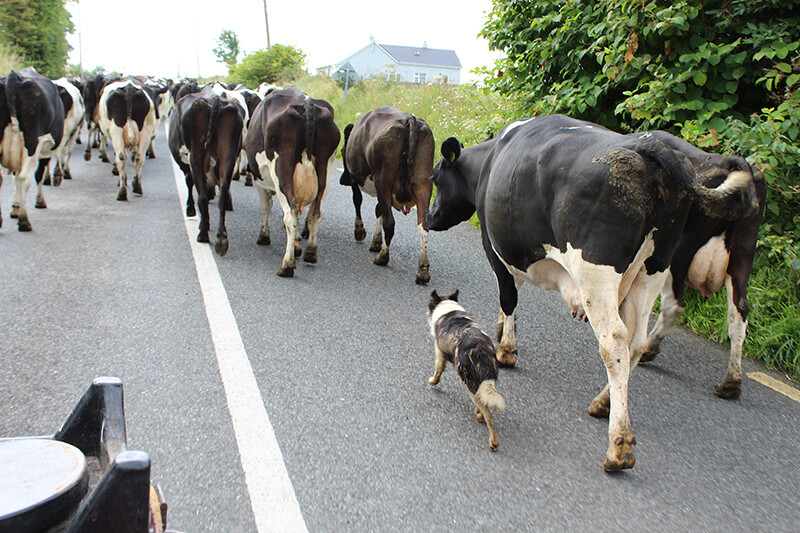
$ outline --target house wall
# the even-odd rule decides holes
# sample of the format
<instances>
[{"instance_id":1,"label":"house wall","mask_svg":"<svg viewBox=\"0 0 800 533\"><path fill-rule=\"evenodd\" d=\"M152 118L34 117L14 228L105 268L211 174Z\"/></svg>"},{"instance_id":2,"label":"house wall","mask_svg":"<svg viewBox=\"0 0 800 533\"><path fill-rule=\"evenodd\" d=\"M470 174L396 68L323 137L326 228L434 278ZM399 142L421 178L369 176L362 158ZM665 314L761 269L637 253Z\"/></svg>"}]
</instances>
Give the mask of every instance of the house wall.
<instances>
[{"instance_id":1,"label":"house wall","mask_svg":"<svg viewBox=\"0 0 800 533\"><path fill-rule=\"evenodd\" d=\"M347 59L361 77L369 77L382 75L393 66L401 81L411 83L415 82L416 73L425 73L425 83L433 82L436 76L440 74L446 76L449 84L460 84L460 69L402 64L397 64L391 57L376 44L374 42Z\"/></svg>"},{"instance_id":2,"label":"house wall","mask_svg":"<svg viewBox=\"0 0 800 533\"><path fill-rule=\"evenodd\" d=\"M399 64L396 68L401 80L407 82L416 82L416 73L425 73L425 83L431 83L437 75L442 75L447 77L447 84L460 84L460 69L456 69L444 67L435 67L403 64Z\"/></svg>"}]
</instances>

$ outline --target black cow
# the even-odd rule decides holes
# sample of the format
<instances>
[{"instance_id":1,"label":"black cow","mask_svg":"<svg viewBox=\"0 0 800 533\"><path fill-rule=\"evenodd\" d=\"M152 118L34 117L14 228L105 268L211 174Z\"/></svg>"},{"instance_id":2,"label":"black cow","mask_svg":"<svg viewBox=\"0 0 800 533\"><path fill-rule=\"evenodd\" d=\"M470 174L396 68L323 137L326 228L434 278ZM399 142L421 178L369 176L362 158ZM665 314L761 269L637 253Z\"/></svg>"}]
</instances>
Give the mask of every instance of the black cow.
<instances>
[{"instance_id":1,"label":"black cow","mask_svg":"<svg viewBox=\"0 0 800 533\"><path fill-rule=\"evenodd\" d=\"M32 227L27 213L26 200L33 177L41 185L44 172L54 151L60 145L64 131L64 109L55 84L33 69L29 67L18 71L13 71L0 79L0 164L15 175L15 193L11 216L18 219L18 231L31 231ZM40 186L36 207L41 208L46 207Z\"/></svg>"},{"instance_id":2,"label":"black cow","mask_svg":"<svg viewBox=\"0 0 800 533\"><path fill-rule=\"evenodd\" d=\"M238 106L229 100L210 92L188 94L179 101L169 127L169 146L174 159L185 175L188 192L186 215L191 217L196 215L192 191L193 184L197 190L200 220L197 242L209 242L208 230L210 226L208 204L215 186L220 186L220 220L214 249L223 257L227 252L229 244L225 222L226 209L230 196L230 181L238 155L241 149L243 117Z\"/></svg>"},{"instance_id":3,"label":"black cow","mask_svg":"<svg viewBox=\"0 0 800 533\"><path fill-rule=\"evenodd\" d=\"M661 341L672 328L685 309L684 286L688 285L706 296L718 291L725 285L728 297L728 324L731 347L729 363L724 379L716 388L716 395L727 399L740 397L742 376L741 361L747 326L748 305L747 300L747 285L753 262L759 229L766 201L766 183L759 169L748 164L743 158L704 152L681 139L665 132L657 131L653 135L671 148L684 154L693 164L699 180L707 186L718 186L730 172L739 171L751 173L755 178L757 209L740 218L732 220L711 216L699 204L692 207L681 239L670 266L670 274L661 292L661 310L657 322L648 339L648 346L640 361L651 361L659 351Z\"/></svg>"},{"instance_id":4,"label":"black cow","mask_svg":"<svg viewBox=\"0 0 800 533\"><path fill-rule=\"evenodd\" d=\"M87 144L83 158L87 161L91 160L91 151L92 147L100 149L100 157L102 161L106 162L110 161L107 156L105 147L106 141L99 127L97 113L97 107L104 87L108 84L119 80L119 76L107 75L102 75L88 76L85 80L83 90L83 96L85 108L85 118L87 130Z\"/></svg>"},{"instance_id":5,"label":"black cow","mask_svg":"<svg viewBox=\"0 0 800 533\"><path fill-rule=\"evenodd\" d=\"M497 358L501 364L514 364L516 351L515 318L518 286L527 281L546 289L559 290L569 304L582 306L594 330L608 374L610 386L609 446L604 467L609 472L634 466L633 447L635 443L628 413L628 376L646 347L648 315L664 281L692 205L695 201L716 216L731 218L753 208L751 201L743 205L728 202L729 197L753 186L751 174L734 171L718 189L707 188L693 181L693 166L679 153L674 152L650 133L621 135L597 125L555 114L509 124L498 137L461 152L459 141L451 137L442 144L442 158L432 173L438 191L430 212L430 230L445 230L478 212L484 249L498 280L503 330ZM603 416L603 407L595 400L589 408L590 415Z\"/></svg>"},{"instance_id":6,"label":"black cow","mask_svg":"<svg viewBox=\"0 0 800 533\"><path fill-rule=\"evenodd\" d=\"M427 229L426 217L432 192L431 172L433 164L434 141L431 129L425 121L391 106L383 106L362 116L353 127L352 123L345 128L345 138L343 150L344 171L340 180L341 184L351 186L356 215L354 235L357 241L364 240L366 233L361 216L362 190L377 198L376 216L378 220L370 251L378 252L373 262L378 265L386 265L389 260L389 247L393 237L395 224L392 207L408 215L412 206L417 208L417 226L420 239L420 253L416 278L416 284L427 283L430 279L427 251Z\"/></svg>"},{"instance_id":7,"label":"black cow","mask_svg":"<svg viewBox=\"0 0 800 533\"><path fill-rule=\"evenodd\" d=\"M277 195L284 213L283 220L287 235L286 249L278 275L284 277L292 277L295 269L295 255L301 252L298 233L298 219L304 208L310 206L306 221L309 231L308 243L303 258L305 262L317 262L317 233L321 220L321 204L327 188L327 180L341 135L334 121L334 110L327 101L311 98L295 86L271 92L257 107L252 118L246 141L248 164L254 175L261 202L262 224L257 243L269 245L270 239L268 221L273 195Z\"/></svg>"}]
</instances>

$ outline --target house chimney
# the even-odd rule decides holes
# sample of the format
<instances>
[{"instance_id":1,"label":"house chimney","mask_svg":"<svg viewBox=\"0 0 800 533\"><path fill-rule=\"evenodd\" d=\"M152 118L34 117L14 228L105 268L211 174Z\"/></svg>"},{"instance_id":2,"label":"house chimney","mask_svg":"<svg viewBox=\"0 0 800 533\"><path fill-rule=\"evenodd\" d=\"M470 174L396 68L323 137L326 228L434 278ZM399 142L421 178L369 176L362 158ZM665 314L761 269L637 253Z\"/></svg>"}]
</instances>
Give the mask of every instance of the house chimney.
<instances>
[{"instance_id":1,"label":"house chimney","mask_svg":"<svg viewBox=\"0 0 800 533\"><path fill-rule=\"evenodd\" d=\"M423 44L422 48L425 49L429 48L428 47L427 41L424 41Z\"/></svg>"}]
</instances>

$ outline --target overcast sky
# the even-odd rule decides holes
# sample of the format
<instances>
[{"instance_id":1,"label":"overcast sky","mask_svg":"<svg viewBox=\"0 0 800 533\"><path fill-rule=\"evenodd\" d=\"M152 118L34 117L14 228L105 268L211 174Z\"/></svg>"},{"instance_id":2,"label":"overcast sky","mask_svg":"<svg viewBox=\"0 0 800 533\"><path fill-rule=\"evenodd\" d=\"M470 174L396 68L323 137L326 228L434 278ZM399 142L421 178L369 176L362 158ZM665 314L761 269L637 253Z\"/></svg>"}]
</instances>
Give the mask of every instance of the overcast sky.
<instances>
[{"instance_id":1,"label":"overcast sky","mask_svg":"<svg viewBox=\"0 0 800 533\"><path fill-rule=\"evenodd\" d=\"M69 63L78 64L80 56L85 71L98 66L125 73L168 77L226 75L227 69L212 53L222 29L232 30L238 35L241 49L248 53L267 47L263 0L225 0L210 2L191 0L82 0L68 4L76 32L68 38L73 47ZM405 0L390 3L371 0L267 0L270 42L295 46L306 54L306 68L313 74L318 67L339 62L368 44L371 35L380 44L420 46L426 41L430 48L454 49L462 63L461 80L468 81L477 78L468 72L477 66L491 66L498 53L489 51L487 42L478 36L491 9L491 0L438 1L434 0Z\"/></svg>"}]
</instances>

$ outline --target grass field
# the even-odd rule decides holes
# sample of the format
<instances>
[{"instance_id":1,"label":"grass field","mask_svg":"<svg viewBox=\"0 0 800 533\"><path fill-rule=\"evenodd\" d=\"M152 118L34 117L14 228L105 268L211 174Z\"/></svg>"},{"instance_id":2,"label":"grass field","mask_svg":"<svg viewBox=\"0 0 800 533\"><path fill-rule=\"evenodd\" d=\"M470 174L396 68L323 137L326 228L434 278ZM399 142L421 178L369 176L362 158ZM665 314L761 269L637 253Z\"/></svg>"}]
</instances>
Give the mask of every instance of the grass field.
<instances>
[{"instance_id":1,"label":"grass field","mask_svg":"<svg viewBox=\"0 0 800 533\"><path fill-rule=\"evenodd\" d=\"M342 128L349 123L353 123L364 113L388 103L425 119L431 127L438 147L446 137L455 136L466 146L474 145L484 140L489 132L498 132L506 123L524 116L514 101L487 90L472 86L412 85L370 80L349 89L346 101L342 89L329 77L313 76L294 82L310 95L327 100L334 106L336 123ZM769 247L759 247L749 284L748 299L750 305L749 324L745 352L795 380L800 379L800 273L769 254ZM687 310L681 320L689 328L712 339L724 343L728 341L727 322L727 298L724 290L705 300L695 291L687 291Z\"/></svg>"}]
</instances>

